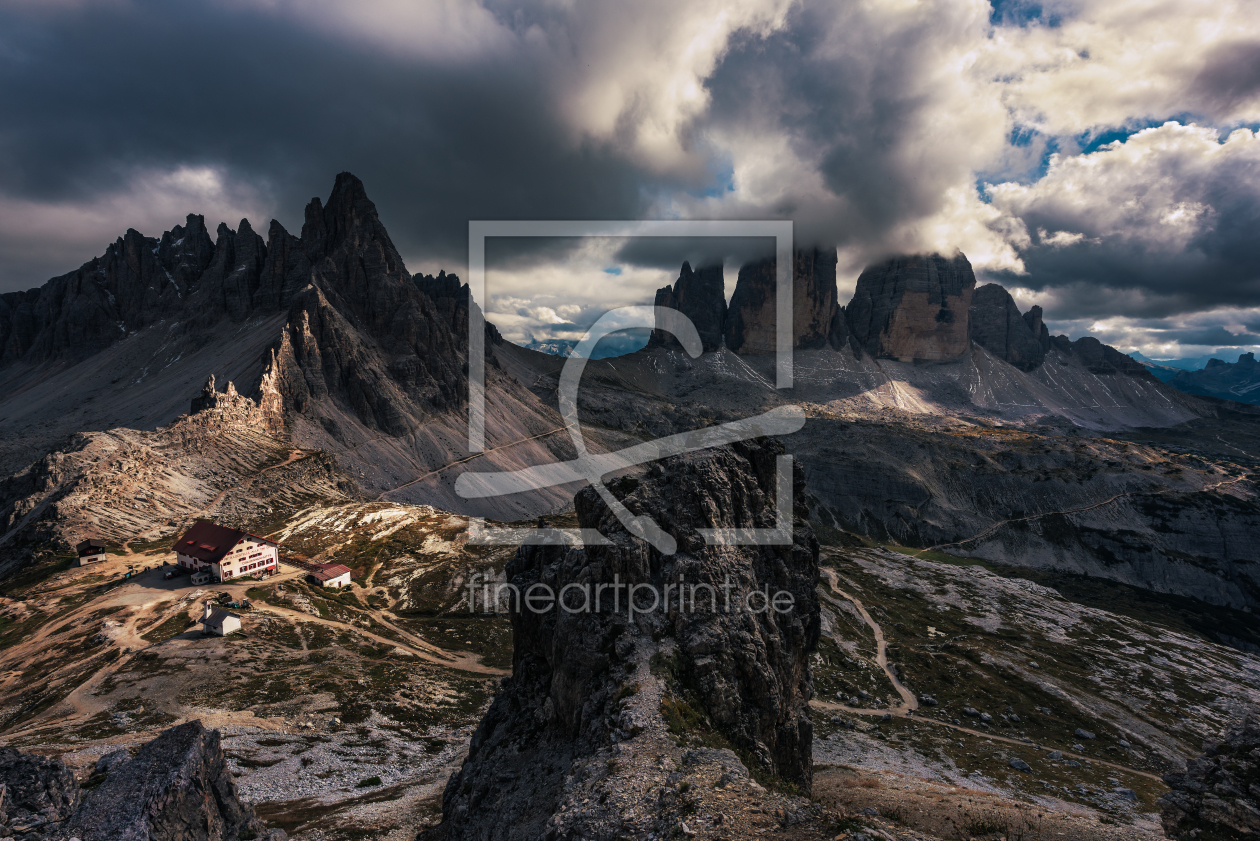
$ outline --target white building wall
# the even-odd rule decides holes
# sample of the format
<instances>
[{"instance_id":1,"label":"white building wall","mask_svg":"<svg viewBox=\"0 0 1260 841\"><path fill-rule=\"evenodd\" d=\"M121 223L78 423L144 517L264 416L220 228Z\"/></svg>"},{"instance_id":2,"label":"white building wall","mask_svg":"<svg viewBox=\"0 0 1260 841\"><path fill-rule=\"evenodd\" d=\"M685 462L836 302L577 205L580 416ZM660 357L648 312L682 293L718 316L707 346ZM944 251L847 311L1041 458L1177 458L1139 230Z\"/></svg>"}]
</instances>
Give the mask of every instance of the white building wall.
<instances>
[{"instance_id":1,"label":"white building wall","mask_svg":"<svg viewBox=\"0 0 1260 841\"><path fill-rule=\"evenodd\" d=\"M322 586L326 588L339 588L349 586L351 582L351 577L349 571L335 578L329 579L323 582Z\"/></svg>"},{"instance_id":2,"label":"white building wall","mask_svg":"<svg viewBox=\"0 0 1260 841\"><path fill-rule=\"evenodd\" d=\"M258 538L247 535L240 540L215 567L215 574L222 580L261 573L267 570L277 571L278 557L278 547Z\"/></svg>"}]
</instances>

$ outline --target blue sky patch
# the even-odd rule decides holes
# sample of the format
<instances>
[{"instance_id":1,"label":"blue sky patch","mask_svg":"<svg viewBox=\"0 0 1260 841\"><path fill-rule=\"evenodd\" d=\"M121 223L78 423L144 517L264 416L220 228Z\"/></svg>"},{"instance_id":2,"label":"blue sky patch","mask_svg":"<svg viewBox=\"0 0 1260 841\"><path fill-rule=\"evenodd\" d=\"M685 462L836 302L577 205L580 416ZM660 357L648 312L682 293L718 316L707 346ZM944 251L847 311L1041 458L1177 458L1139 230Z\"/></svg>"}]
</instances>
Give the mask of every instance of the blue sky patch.
<instances>
[{"instance_id":1,"label":"blue sky patch","mask_svg":"<svg viewBox=\"0 0 1260 841\"><path fill-rule=\"evenodd\" d=\"M990 24L995 25L1019 26L1038 25L1058 28L1062 22L1062 16L1054 13L1047 14L1041 3L1030 0L991 0Z\"/></svg>"}]
</instances>

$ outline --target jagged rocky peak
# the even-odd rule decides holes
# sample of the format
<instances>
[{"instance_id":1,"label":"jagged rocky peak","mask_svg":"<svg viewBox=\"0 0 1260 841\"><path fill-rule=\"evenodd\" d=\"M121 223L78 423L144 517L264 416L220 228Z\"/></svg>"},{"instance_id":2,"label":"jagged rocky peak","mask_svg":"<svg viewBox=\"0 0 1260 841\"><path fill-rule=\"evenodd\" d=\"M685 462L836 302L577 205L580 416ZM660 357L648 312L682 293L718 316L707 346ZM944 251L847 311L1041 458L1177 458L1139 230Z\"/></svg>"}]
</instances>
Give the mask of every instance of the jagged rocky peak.
<instances>
[{"instance_id":1,"label":"jagged rocky peak","mask_svg":"<svg viewBox=\"0 0 1260 841\"><path fill-rule=\"evenodd\" d=\"M210 239L203 216L189 213L183 226L176 226L162 236L157 251L158 259L184 291L189 289L200 277L215 255L215 242Z\"/></svg>"},{"instance_id":2,"label":"jagged rocky peak","mask_svg":"<svg viewBox=\"0 0 1260 841\"><path fill-rule=\"evenodd\" d=\"M671 796L644 810L641 792L688 780L697 798L721 785L740 797L766 793L749 778L783 782L808 795L812 781L812 728L807 704L813 692L809 658L820 636L820 611L816 593L819 547L806 519L803 473L796 467L790 544L768 546L708 546L698 529L774 528L777 443L744 443L667 459L641 479L625 478L610 483L610 491L631 511L651 518L677 541L677 553L667 556L629 534L599 494L589 487L574 500L580 526L599 529L612 542L578 549L556 544L522 547L506 569L507 584L523 594L550 592L566 600L563 608L535 610L503 590L513 625L513 669L471 740L468 758L445 787L442 826L424 837L450 839L613 838L672 832L689 809L710 806ZM768 592L782 609L767 608L754 591ZM797 797L781 804L784 810L809 806ZM629 610L629 586L635 587L636 611Z\"/></svg>"},{"instance_id":3,"label":"jagged rocky peak","mask_svg":"<svg viewBox=\"0 0 1260 841\"><path fill-rule=\"evenodd\" d=\"M1033 370L1043 362L1050 345L1048 331L1042 322L1041 307L1034 306L1028 313L1021 314L1013 298L1005 288L997 284L987 284L975 290L969 312L972 339L999 358L1025 371Z\"/></svg>"},{"instance_id":4,"label":"jagged rocky peak","mask_svg":"<svg viewBox=\"0 0 1260 841\"><path fill-rule=\"evenodd\" d=\"M1043 349L1048 352L1050 345L1050 337L1048 329L1043 320L1043 308L1038 305L1034 305L1022 316L1025 322Z\"/></svg>"},{"instance_id":5,"label":"jagged rocky peak","mask_svg":"<svg viewBox=\"0 0 1260 841\"><path fill-rule=\"evenodd\" d=\"M793 262L793 346L799 348L822 348L830 342L835 347L843 346L848 338L841 318L837 324L836 253L835 248L806 248L795 251ZM776 351L776 282L777 264L774 257L741 265L731 301L725 328L725 340L728 347L741 354L768 354Z\"/></svg>"},{"instance_id":6,"label":"jagged rocky peak","mask_svg":"<svg viewBox=\"0 0 1260 841\"><path fill-rule=\"evenodd\" d=\"M676 309L691 319L699 334L705 352L715 351L721 346L727 311L722 264L703 266L693 271L689 262L683 262L678 279L673 285L656 290L655 306ZM679 347L676 338L662 330L654 330L649 340L648 347Z\"/></svg>"},{"instance_id":7,"label":"jagged rocky peak","mask_svg":"<svg viewBox=\"0 0 1260 841\"><path fill-rule=\"evenodd\" d=\"M56 359L81 360L106 348L129 334L164 320L183 320L191 333L209 335L214 324L224 317L235 321L281 312L295 304L313 280L337 297L335 305L352 310L356 316L379 316L398 301L375 294L383 276L405 284L410 278L360 180L348 173L338 175L326 207L318 198L308 205L301 239L294 237L273 219L265 242L244 219L235 231L221 223L213 240L201 215L192 214L157 240L130 229L106 249L103 255L35 290L0 295L0 367L19 361L36 364Z\"/></svg>"},{"instance_id":8,"label":"jagged rocky peak","mask_svg":"<svg viewBox=\"0 0 1260 841\"><path fill-rule=\"evenodd\" d=\"M321 257L331 255L343 248L353 250L370 243L379 250L389 272L405 271L389 236L380 220L375 204L368 198L365 186L361 180L348 171L337 174L327 205L323 205L319 197L312 198L306 209L301 238L303 248L313 261Z\"/></svg>"},{"instance_id":9,"label":"jagged rocky peak","mask_svg":"<svg viewBox=\"0 0 1260 841\"><path fill-rule=\"evenodd\" d=\"M1092 373L1101 375L1114 374L1122 374L1138 378L1156 381L1155 377L1140 362L1091 336L1086 336L1074 341L1064 334L1050 338L1051 346L1063 354L1076 360Z\"/></svg>"},{"instance_id":10,"label":"jagged rocky peak","mask_svg":"<svg viewBox=\"0 0 1260 841\"><path fill-rule=\"evenodd\" d=\"M436 300L441 299L458 297L463 289L460 279L455 273L447 273L440 269L437 275L413 275L412 280L420 290Z\"/></svg>"},{"instance_id":11,"label":"jagged rocky peak","mask_svg":"<svg viewBox=\"0 0 1260 841\"><path fill-rule=\"evenodd\" d=\"M971 338L969 313L975 284L974 272L965 255L958 251L952 258L934 254L900 255L868 267L859 277L854 296L846 310L849 330L856 343L866 352L875 357L921 362L941 362L961 359L970 352Z\"/></svg>"},{"instance_id":12,"label":"jagged rocky peak","mask_svg":"<svg viewBox=\"0 0 1260 841\"><path fill-rule=\"evenodd\" d=\"M233 382L229 381L223 392L217 391L215 375L210 374L200 394L191 400L190 415L209 414L221 420L252 425L272 433L278 433L284 430L284 411L283 400L278 391L278 377L276 354L272 349L269 362L261 378L256 399L238 393Z\"/></svg>"}]
</instances>

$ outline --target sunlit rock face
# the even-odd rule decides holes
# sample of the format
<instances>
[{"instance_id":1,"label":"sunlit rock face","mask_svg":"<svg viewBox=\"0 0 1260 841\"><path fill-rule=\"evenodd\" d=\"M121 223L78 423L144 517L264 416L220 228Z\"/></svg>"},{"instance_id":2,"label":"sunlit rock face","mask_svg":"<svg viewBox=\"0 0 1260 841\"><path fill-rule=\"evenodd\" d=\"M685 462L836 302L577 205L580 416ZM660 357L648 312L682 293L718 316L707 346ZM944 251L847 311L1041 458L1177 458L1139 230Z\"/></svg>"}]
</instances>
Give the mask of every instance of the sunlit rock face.
<instances>
[{"instance_id":1,"label":"sunlit rock face","mask_svg":"<svg viewBox=\"0 0 1260 841\"><path fill-rule=\"evenodd\" d=\"M970 311L976 279L969 262L960 251L949 259L939 254L898 256L867 268L859 278L854 297L846 310L850 333L860 348L876 358L891 358L909 362L941 362L957 360L969 353L971 344Z\"/></svg>"}]
</instances>

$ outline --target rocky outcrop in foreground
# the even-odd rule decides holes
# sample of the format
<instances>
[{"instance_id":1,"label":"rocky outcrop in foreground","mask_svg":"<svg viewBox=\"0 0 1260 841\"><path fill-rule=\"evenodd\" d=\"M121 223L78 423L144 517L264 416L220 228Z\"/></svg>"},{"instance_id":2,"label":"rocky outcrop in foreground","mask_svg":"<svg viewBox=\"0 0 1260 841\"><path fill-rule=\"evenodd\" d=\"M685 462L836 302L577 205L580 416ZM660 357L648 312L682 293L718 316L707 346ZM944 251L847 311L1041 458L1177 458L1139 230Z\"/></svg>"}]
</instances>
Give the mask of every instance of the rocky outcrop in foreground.
<instances>
[{"instance_id":1,"label":"rocky outcrop in foreground","mask_svg":"<svg viewBox=\"0 0 1260 841\"><path fill-rule=\"evenodd\" d=\"M1260 708L1252 708L1240 723L1227 733L1223 741L1206 743L1204 755L1188 762L1185 772L1164 775L1164 782L1173 790L1161 798L1163 828L1168 837L1180 841L1214 841L1260 837Z\"/></svg>"},{"instance_id":2,"label":"rocky outcrop in foreground","mask_svg":"<svg viewBox=\"0 0 1260 841\"><path fill-rule=\"evenodd\" d=\"M240 801L227 766L217 730L206 730L198 720L168 729L141 749L131 761L117 764L99 786L87 793L68 824L68 831L83 841L226 841L242 838L284 839L284 832L266 829L250 808Z\"/></svg>"},{"instance_id":3,"label":"rocky outcrop in foreground","mask_svg":"<svg viewBox=\"0 0 1260 841\"><path fill-rule=\"evenodd\" d=\"M208 731L197 720L167 730L139 750L134 759L121 749L98 761L92 781L98 785L85 793L63 762L7 749L0 750L0 826L29 839L96 841L284 841L284 831L268 829L238 797L216 729Z\"/></svg>"},{"instance_id":4,"label":"rocky outcrop in foreground","mask_svg":"<svg viewBox=\"0 0 1260 841\"><path fill-rule=\"evenodd\" d=\"M819 545L805 521L803 475L796 471L794 524L790 546L707 547L698 528L772 527L777 444L738 444L711 452L669 458L642 480L621 479L609 487L633 512L651 517L678 541L678 553L666 557L626 531L592 488L577 495L576 508L581 527L601 529L612 545L571 549L561 545L522 547L506 570L509 583L523 592L566 592L565 609L531 610L513 604L514 670L473 736L467 760L445 787L442 824L424 837L432 839L598 839L688 832L685 821L720 820L710 809L737 807L701 802L721 793L772 800L784 823L809 819L809 803L791 793L808 793L812 782L812 726L807 705L813 686L807 658L819 637L820 615L815 591ZM752 591L780 594L781 611L755 609L763 602ZM629 612L625 585L636 585L638 611ZM700 592L680 602L679 582ZM581 593L603 594L598 606L582 599ZM616 603L612 584L623 588ZM661 601L651 610L651 592Z\"/></svg>"},{"instance_id":5,"label":"rocky outcrop in foreground","mask_svg":"<svg viewBox=\"0 0 1260 841\"><path fill-rule=\"evenodd\" d=\"M0 748L0 836L57 828L69 817L78 801L79 787L74 775L61 760L23 753L11 748Z\"/></svg>"},{"instance_id":6,"label":"rocky outcrop in foreground","mask_svg":"<svg viewBox=\"0 0 1260 841\"><path fill-rule=\"evenodd\" d=\"M256 400L239 394L230 380L223 392L217 391L214 374L210 375L200 395L191 401L190 413L209 412L215 414L228 423L249 424L273 434L282 433L285 427L283 401L275 387L274 353L272 364L264 373L260 387L260 397Z\"/></svg>"},{"instance_id":7,"label":"rocky outcrop in foreground","mask_svg":"<svg viewBox=\"0 0 1260 841\"><path fill-rule=\"evenodd\" d=\"M950 259L939 254L899 256L869 267L859 277L854 296L846 311L850 333L858 345L873 357L913 361L940 362L960 359L971 351L970 315L975 277L968 259L959 251Z\"/></svg>"}]
</instances>

